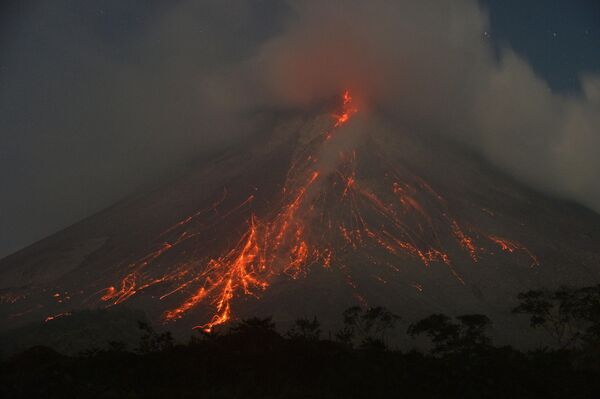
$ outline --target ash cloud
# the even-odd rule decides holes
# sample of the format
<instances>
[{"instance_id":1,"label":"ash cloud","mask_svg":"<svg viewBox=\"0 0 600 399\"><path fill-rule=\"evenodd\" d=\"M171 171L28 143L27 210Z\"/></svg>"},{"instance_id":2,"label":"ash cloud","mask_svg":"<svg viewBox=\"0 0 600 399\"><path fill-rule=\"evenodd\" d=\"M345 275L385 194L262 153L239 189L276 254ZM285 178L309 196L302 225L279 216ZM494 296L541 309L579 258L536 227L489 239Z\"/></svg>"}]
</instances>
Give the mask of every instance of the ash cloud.
<instances>
[{"instance_id":1,"label":"ash cloud","mask_svg":"<svg viewBox=\"0 0 600 399\"><path fill-rule=\"evenodd\" d=\"M310 0L293 2L294 16L282 34L266 42L250 64L250 68L260 72L256 78L265 89L267 98L274 103L303 107L333 95L348 87L366 102L393 115L406 127L420 132L447 135L476 150L492 163L533 187L580 203L600 213L600 158L596 155L600 144L600 75L581 76L582 94L577 96L554 93L543 79L536 75L531 66L508 47L495 52L487 36L490 28L486 11L475 1L440 2L431 0L419 1L332 1L326 3Z\"/></svg>"},{"instance_id":2,"label":"ash cloud","mask_svg":"<svg viewBox=\"0 0 600 399\"><path fill-rule=\"evenodd\" d=\"M366 105L392 115L403 127L427 134L443 134L465 143L499 167L531 186L582 203L600 213L600 157L595 156L600 144L600 76L582 76L582 95L569 96L553 92L528 63L508 47L496 53L484 32L490 30L487 12L477 1L341 1L190 1L165 2L136 0L85 2L63 0L14 5L2 25L2 63L0 67L0 120L3 141L0 147L0 178L3 183L1 204L0 257L98 210L185 164L230 144L254 130L253 120L247 116L264 107L307 109L348 89Z\"/></svg>"}]
</instances>

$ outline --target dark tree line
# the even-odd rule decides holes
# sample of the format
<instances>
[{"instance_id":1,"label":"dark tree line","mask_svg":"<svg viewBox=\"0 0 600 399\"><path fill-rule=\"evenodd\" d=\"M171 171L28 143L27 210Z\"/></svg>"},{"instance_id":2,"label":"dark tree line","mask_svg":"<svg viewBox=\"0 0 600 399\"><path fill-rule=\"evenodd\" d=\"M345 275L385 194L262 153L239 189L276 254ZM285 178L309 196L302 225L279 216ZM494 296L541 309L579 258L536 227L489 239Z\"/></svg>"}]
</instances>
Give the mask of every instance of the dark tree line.
<instances>
[{"instance_id":1,"label":"dark tree line","mask_svg":"<svg viewBox=\"0 0 600 399\"><path fill-rule=\"evenodd\" d=\"M243 320L226 330L198 334L184 344L175 342L168 332L159 333L146 323L139 322L143 335L137 347L130 350L121 342L110 342L108 349L87 351L76 356L65 356L45 347L34 347L0 363L0 396L8 398L82 397L89 398L195 397L208 398L318 398L322 397L359 398L365 397L460 398L600 398L600 286L580 288L564 288L554 291L529 291L519 295L520 303L512 312L529 316L531 327L546 330L557 345L524 352L508 346L496 347L487 334L492 322L484 315L474 314L451 317L441 314L434 314L408 325L407 336L426 338L431 344L426 354L415 350L404 352L389 347L390 335L399 332L399 317L383 307L349 308L342 315L342 327L329 338L324 338L317 318L298 319L289 331L280 334L270 318L252 318Z\"/></svg>"},{"instance_id":2,"label":"dark tree line","mask_svg":"<svg viewBox=\"0 0 600 399\"><path fill-rule=\"evenodd\" d=\"M600 285L588 287L578 288L564 287L555 291L532 290L519 295L520 305L513 310L514 313L526 314L530 316L530 325L535 328L542 328L550 334L559 348L583 348L593 351L598 351L600 347Z\"/></svg>"}]
</instances>

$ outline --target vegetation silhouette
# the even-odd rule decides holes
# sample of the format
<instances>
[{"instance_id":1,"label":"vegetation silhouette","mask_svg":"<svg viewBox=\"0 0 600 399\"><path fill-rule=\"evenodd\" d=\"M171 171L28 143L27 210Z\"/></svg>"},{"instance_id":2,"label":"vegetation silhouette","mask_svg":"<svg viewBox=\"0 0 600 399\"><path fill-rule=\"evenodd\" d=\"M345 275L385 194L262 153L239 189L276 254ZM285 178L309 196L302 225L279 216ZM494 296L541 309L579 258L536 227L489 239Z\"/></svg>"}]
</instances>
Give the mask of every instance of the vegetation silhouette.
<instances>
[{"instance_id":1,"label":"vegetation silhouette","mask_svg":"<svg viewBox=\"0 0 600 399\"><path fill-rule=\"evenodd\" d=\"M433 345L432 354L445 354L459 352L477 351L489 347L491 343L490 338L485 335L485 330L491 326L491 321L487 316L478 314L463 315L456 317L459 323L453 322L451 318L443 314L434 314L409 326L407 333L413 337L422 334L426 334L431 340Z\"/></svg>"},{"instance_id":2,"label":"vegetation silhouette","mask_svg":"<svg viewBox=\"0 0 600 399\"><path fill-rule=\"evenodd\" d=\"M280 334L271 318L252 318L240 321L226 330L208 332L199 330L187 343L176 343L168 332L156 332L147 322L140 322L141 338L138 347L129 350L122 342L110 342L106 348L87 351L74 356L66 356L46 347L36 346L2 361L0 365L0 396L9 398L180 398L191 397L214 398L364 398L386 398L403 396L422 398L592 398L600 396L600 363L599 348L600 287L562 288L555 291L530 291L519 295L520 303L512 312L528 315L532 327L546 329L557 345L524 352L508 346L496 347L487 335L492 323L485 315L472 314L453 317L435 313L408 326L408 337L427 337L431 343L429 352L413 350L406 352L391 347L389 338L400 321L399 317L383 307L349 308L342 315L343 327L334 334L334 339L322 338L321 326L316 317L298 319L287 332Z\"/></svg>"},{"instance_id":3,"label":"vegetation silhouette","mask_svg":"<svg viewBox=\"0 0 600 399\"><path fill-rule=\"evenodd\" d=\"M589 350L598 350L600 342L600 285L593 286L578 288L562 287L556 291L532 290L519 294L520 305L513 309L514 313L529 314L531 327L545 329L554 339L559 348L584 347Z\"/></svg>"}]
</instances>

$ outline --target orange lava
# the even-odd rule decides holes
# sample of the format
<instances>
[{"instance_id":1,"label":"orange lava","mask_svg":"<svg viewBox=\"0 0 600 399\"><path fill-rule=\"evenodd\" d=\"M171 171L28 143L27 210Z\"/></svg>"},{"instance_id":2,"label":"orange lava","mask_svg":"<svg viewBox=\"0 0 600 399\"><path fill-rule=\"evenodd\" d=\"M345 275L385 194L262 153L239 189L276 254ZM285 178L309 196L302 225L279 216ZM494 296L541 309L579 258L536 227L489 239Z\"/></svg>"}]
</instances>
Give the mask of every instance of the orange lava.
<instances>
[{"instance_id":1,"label":"orange lava","mask_svg":"<svg viewBox=\"0 0 600 399\"><path fill-rule=\"evenodd\" d=\"M211 315L195 328L208 331L231 320L236 303L247 297L258 297L277 279L299 279L316 266L339 271L352 295L362 304L367 303L349 262L362 255L363 267L378 267L377 281L386 285L390 273L398 273L406 263L421 265L428 269L437 265L446 268L459 284L465 284L450 255L475 262L479 261L480 251L473 230L467 229L452 217L444 198L420 178L405 171L391 170L374 185L367 179L361 178L356 151L341 154L334 172L319 170L318 150L294 158L281 193L280 203L263 215L252 211L253 195L222 214L219 208L227 196L227 191L210 207L186 217L167 229L159 236L161 243L151 252L130 264L118 283L103 290L100 300L113 304L119 304L152 287L162 291L157 299L178 301L164 313L164 321L176 321L196 309ZM216 223L233 214L247 211L247 226L237 242L216 257L199 259L193 257L157 277L151 267L167 253L187 242L197 235L184 230L194 221L209 215L218 215ZM328 138L345 124L359 111L347 89L342 95L340 112L333 115L332 128L317 139L318 149L331 144ZM490 240L501 246L504 251L524 250L538 263L529 250L517 243L489 235ZM422 284L412 283L418 293L424 290ZM175 236L174 240L164 241L168 236ZM439 237L451 237L445 241Z\"/></svg>"},{"instance_id":2,"label":"orange lava","mask_svg":"<svg viewBox=\"0 0 600 399\"><path fill-rule=\"evenodd\" d=\"M353 101L348 90L345 90L342 96L343 103L342 104L343 106L341 114L334 114L335 122L334 127L339 127L346 123L350 118L354 114L358 112L358 108L351 104Z\"/></svg>"},{"instance_id":3,"label":"orange lava","mask_svg":"<svg viewBox=\"0 0 600 399\"><path fill-rule=\"evenodd\" d=\"M64 313L54 314L56 315L51 315L45 318L44 322L48 322L62 317L66 317L71 315L71 312L62 312Z\"/></svg>"},{"instance_id":4,"label":"orange lava","mask_svg":"<svg viewBox=\"0 0 600 399\"><path fill-rule=\"evenodd\" d=\"M478 261L477 250L473 242L473 239L464 233L456 221L453 221L452 224L454 233L458 241L469 253L473 261L476 262Z\"/></svg>"},{"instance_id":5,"label":"orange lava","mask_svg":"<svg viewBox=\"0 0 600 399\"><path fill-rule=\"evenodd\" d=\"M529 258L531 262L531 267L539 266L539 261L535 255L527 248L520 243L496 236L492 235L489 235L488 238L499 246L505 252L513 253L516 251L521 251L526 254Z\"/></svg>"}]
</instances>

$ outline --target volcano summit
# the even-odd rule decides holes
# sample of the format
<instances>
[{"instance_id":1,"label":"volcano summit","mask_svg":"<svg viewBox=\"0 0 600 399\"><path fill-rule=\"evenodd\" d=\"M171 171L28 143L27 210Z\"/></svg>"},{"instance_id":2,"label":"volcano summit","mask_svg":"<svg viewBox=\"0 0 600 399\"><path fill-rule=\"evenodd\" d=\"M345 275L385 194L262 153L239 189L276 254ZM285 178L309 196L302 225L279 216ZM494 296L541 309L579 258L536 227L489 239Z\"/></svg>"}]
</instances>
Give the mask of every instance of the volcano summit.
<instances>
[{"instance_id":1,"label":"volcano summit","mask_svg":"<svg viewBox=\"0 0 600 399\"><path fill-rule=\"evenodd\" d=\"M534 288L600 281L600 217L580 207L552 199L525 188L450 141L403 131L375 112L366 112L350 91L343 92L331 111L312 115L284 115L271 125L271 129L203 164L175 182L131 198L0 261L2 330L38 321L48 323L82 309L128 306L144 310L153 322L172 330L211 329L237 319L255 315L271 315L284 326L298 316L316 316L333 327L342 310L353 305L369 306L382 305L409 319L436 312L452 314L475 312L487 314L496 322L496 334L510 341L520 327L506 321L518 292Z\"/></svg>"}]
</instances>

